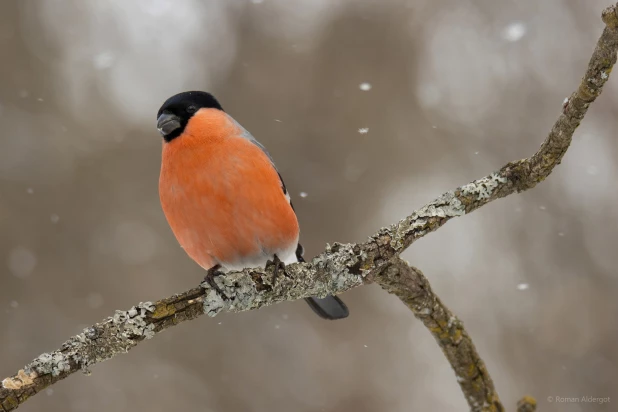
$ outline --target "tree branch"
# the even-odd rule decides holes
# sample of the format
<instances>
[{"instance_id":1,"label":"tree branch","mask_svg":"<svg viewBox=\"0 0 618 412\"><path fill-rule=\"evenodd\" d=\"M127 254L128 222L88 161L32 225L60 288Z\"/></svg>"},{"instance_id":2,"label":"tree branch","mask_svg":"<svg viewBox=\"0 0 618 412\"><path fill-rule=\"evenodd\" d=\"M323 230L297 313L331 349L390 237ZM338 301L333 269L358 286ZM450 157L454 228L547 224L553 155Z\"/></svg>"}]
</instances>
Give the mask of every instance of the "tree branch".
<instances>
[{"instance_id":1,"label":"tree branch","mask_svg":"<svg viewBox=\"0 0 618 412\"><path fill-rule=\"evenodd\" d=\"M357 286L374 281L398 296L431 331L455 371L462 390L473 411L504 411L487 371L463 325L435 296L421 272L405 264L398 256L416 240L436 230L452 218L469 213L496 199L529 189L545 179L560 162L591 103L599 96L616 60L618 45L618 5L606 9L602 16L606 26L591 57L587 70L578 88L564 103L562 112L538 152L529 158L509 163L496 172L444 194L397 223L381 230L363 243L327 245L326 251L309 262L286 266L285 273L273 282L273 267L249 269L216 277L213 286L203 282L199 287L154 303L141 303L126 311L120 311L71 338L56 351L42 354L12 377L4 379L0 388L0 406L4 412L13 411L29 398L47 387L77 371L88 373L91 366L129 350L167 328L205 314L213 317L222 311L237 312L256 309L283 301L300 299L305 297L338 294ZM537 405L533 398L526 397L518 403L518 411L533 411Z\"/></svg>"},{"instance_id":2,"label":"tree branch","mask_svg":"<svg viewBox=\"0 0 618 412\"><path fill-rule=\"evenodd\" d=\"M428 281L420 270L411 266L400 258L394 258L374 280L384 289L390 293L395 294L405 304L433 335L454 370L459 384L472 410L502 411L504 410L484 363L478 354L471 339L465 330L462 323L441 301L432 291Z\"/></svg>"},{"instance_id":3,"label":"tree branch","mask_svg":"<svg viewBox=\"0 0 618 412\"><path fill-rule=\"evenodd\" d=\"M517 412L535 412L536 410L537 403L535 399L527 396L523 398L517 403Z\"/></svg>"}]
</instances>

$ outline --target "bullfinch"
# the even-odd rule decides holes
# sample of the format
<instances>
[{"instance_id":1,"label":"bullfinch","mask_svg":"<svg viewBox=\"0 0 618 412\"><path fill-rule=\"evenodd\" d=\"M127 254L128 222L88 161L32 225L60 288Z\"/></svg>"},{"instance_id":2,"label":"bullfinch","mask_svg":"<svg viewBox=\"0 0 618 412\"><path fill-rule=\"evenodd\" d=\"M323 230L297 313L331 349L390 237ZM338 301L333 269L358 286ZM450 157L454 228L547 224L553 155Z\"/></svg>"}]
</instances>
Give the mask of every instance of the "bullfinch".
<instances>
[{"instance_id":1,"label":"bullfinch","mask_svg":"<svg viewBox=\"0 0 618 412\"><path fill-rule=\"evenodd\" d=\"M164 102L157 114L157 127L163 138L162 160L159 184L160 201L167 220L176 238L184 250L198 265L209 271L225 271L264 266L270 261L285 264L303 261L303 249L299 242L299 224L288 192L271 156L257 140L225 111L212 94L199 91L189 91L172 96ZM306 298L307 303L321 318L334 320L348 317L348 307L336 296L322 298Z\"/></svg>"}]
</instances>

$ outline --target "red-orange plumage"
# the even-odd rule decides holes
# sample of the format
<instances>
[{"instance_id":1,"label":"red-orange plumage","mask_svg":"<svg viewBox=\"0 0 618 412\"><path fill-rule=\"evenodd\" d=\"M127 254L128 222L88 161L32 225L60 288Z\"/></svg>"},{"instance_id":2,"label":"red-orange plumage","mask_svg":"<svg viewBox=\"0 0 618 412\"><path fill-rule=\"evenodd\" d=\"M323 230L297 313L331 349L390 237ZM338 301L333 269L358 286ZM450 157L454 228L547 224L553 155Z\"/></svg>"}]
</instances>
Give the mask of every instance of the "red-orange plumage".
<instances>
[{"instance_id":1,"label":"red-orange plumage","mask_svg":"<svg viewBox=\"0 0 618 412\"><path fill-rule=\"evenodd\" d=\"M279 176L267 155L255 144L243 136L243 130L223 111L211 108L203 108L193 115L181 135L173 140L163 144L162 163L159 185L160 198L165 215L176 237L189 256L205 269L220 264L225 267L249 267L265 262L264 256L294 251L298 242L299 228L296 216L283 191Z\"/></svg>"}]
</instances>

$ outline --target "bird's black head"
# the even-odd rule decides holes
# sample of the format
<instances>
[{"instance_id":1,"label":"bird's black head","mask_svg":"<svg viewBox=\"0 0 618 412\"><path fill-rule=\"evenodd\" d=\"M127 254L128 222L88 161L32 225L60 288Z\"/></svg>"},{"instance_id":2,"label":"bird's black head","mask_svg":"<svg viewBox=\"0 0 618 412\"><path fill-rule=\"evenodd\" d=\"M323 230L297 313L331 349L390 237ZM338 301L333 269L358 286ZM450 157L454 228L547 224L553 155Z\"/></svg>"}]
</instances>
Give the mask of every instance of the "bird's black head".
<instances>
[{"instance_id":1,"label":"bird's black head","mask_svg":"<svg viewBox=\"0 0 618 412\"><path fill-rule=\"evenodd\" d=\"M177 94L166 100L157 113L157 128L167 143L182 134L190 118L199 110L203 108L213 108L223 111L223 109L217 100L210 93L198 91L190 91Z\"/></svg>"}]
</instances>

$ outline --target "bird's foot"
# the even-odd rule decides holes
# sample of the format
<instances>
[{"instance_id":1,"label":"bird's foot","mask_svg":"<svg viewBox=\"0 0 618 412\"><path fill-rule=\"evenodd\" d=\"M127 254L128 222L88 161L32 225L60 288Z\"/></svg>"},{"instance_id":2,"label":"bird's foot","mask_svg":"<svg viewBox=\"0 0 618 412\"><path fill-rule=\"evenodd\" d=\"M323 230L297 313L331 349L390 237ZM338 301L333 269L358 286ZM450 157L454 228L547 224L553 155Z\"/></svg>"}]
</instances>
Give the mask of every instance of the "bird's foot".
<instances>
[{"instance_id":1,"label":"bird's foot","mask_svg":"<svg viewBox=\"0 0 618 412\"><path fill-rule=\"evenodd\" d=\"M209 286L220 294L224 293L223 292L216 283L215 280L216 277L225 274L222 272L218 270L222 267L220 265L216 265L208 269L203 281L204 282L208 284Z\"/></svg>"},{"instance_id":2,"label":"bird's foot","mask_svg":"<svg viewBox=\"0 0 618 412\"><path fill-rule=\"evenodd\" d=\"M272 285L275 286L276 281L282 272L284 276L285 274L285 265L279 258L275 253L273 260L269 260L266 264L267 269L270 265L274 265L272 280Z\"/></svg>"}]
</instances>

